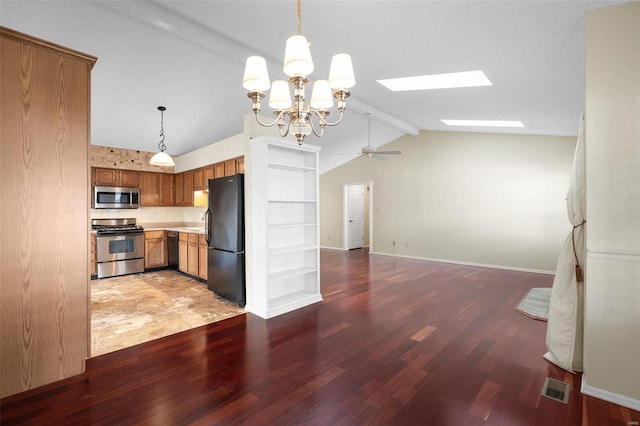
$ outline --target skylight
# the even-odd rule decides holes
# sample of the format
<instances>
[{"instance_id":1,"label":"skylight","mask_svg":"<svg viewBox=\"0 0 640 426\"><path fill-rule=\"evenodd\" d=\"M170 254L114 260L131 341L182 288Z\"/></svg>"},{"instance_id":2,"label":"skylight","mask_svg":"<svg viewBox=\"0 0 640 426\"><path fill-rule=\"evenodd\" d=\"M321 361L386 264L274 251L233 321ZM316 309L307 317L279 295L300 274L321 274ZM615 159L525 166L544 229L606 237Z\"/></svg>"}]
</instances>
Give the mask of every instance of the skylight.
<instances>
[{"instance_id":1,"label":"skylight","mask_svg":"<svg viewBox=\"0 0 640 426\"><path fill-rule=\"evenodd\" d=\"M474 71L429 75L418 76L390 79L376 80L381 84L393 91L401 91L424 90L448 88L473 87L482 86L491 86L492 84L481 70Z\"/></svg>"},{"instance_id":2,"label":"skylight","mask_svg":"<svg viewBox=\"0 0 640 426\"><path fill-rule=\"evenodd\" d=\"M521 121L490 120L456 120L442 119L441 121L448 125L453 126L470 126L493 127L525 127Z\"/></svg>"}]
</instances>

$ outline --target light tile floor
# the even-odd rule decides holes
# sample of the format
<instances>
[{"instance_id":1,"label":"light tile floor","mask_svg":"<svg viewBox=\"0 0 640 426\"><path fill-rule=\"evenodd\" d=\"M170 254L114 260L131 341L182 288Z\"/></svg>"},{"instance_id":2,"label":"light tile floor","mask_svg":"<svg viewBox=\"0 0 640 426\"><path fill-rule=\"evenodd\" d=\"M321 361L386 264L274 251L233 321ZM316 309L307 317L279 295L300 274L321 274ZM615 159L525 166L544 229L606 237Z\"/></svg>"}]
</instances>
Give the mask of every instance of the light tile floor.
<instances>
[{"instance_id":1,"label":"light tile floor","mask_svg":"<svg viewBox=\"0 0 640 426\"><path fill-rule=\"evenodd\" d=\"M206 283L199 282L173 270L153 272L116 277L91 281L91 328L92 356L96 356L193 328L245 313L245 310L217 296L207 289Z\"/></svg>"}]
</instances>

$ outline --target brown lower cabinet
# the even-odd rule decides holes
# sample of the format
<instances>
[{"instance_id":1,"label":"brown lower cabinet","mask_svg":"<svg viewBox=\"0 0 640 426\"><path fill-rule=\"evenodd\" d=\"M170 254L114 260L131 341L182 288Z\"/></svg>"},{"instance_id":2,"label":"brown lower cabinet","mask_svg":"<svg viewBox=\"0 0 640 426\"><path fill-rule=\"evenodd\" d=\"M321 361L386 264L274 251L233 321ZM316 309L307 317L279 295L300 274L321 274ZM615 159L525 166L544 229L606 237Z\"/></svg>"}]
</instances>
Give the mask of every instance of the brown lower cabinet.
<instances>
[{"instance_id":1,"label":"brown lower cabinet","mask_svg":"<svg viewBox=\"0 0 640 426\"><path fill-rule=\"evenodd\" d=\"M208 275L208 247L204 235L200 234L199 237L198 247L199 271L198 276L203 279L207 281Z\"/></svg>"},{"instance_id":2,"label":"brown lower cabinet","mask_svg":"<svg viewBox=\"0 0 640 426\"><path fill-rule=\"evenodd\" d=\"M145 239L145 259L144 257L145 268L155 268L168 266L167 243L166 231L162 230L158 230L154 231L144 231Z\"/></svg>"},{"instance_id":3,"label":"brown lower cabinet","mask_svg":"<svg viewBox=\"0 0 640 426\"><path fill-rule=\"evenodd\" d=\"M205 280L207 279L207 270L208 254L206 241L203 234L179 232L179 255L178 268L180 271Z\"/></svg>"}]
</instances>

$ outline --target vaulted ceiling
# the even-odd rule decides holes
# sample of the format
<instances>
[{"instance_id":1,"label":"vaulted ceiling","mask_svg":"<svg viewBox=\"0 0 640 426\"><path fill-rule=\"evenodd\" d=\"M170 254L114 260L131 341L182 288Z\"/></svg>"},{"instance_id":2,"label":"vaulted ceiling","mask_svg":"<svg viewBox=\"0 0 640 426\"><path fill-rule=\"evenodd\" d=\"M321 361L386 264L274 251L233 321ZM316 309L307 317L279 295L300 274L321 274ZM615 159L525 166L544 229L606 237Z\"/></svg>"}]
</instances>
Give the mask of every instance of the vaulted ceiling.
<instances>
[{"instance_id":1,"label":"vaulted ceiling","mask_svg":"<svg viewBox=\"0 0 640 426\"><path fill-rule=\"evenodd\" d=\"M302 33L310 40L315 69L311 79L327 78L331 55L345 51L352 55L357 82L351 93L344 122L335 128L328 128L323 138L308 137L306 142L322 145L321 169L327 170L353 157L343 153L357 153L367 142L367 123L362 113L372 113L371 144L377 147L404 134L427 130L461 130L445 126L440 119L485 119L522 120L525 128L502 130L510 133L576 135L584 103L585 67L585 11L613 2L573 1L333 1L305 0L302 5ZM155 151L159 138L159 105L166 105L165 124L167 152L177 156L242 132L244 114L252 107L241 84L245 58L254 53L267 58L271 79L283 79L282 62L286 37L297 32L296 1L201 1L183 0L130 1L1 1L0 24L99 57L92 75L92 144ZM483 70L494 85L485 87L399 92L392 92L377 83L377 79L477 70ZM496 129L469 128L465 131L500 131Z\"/></svg>"}]
</instances>

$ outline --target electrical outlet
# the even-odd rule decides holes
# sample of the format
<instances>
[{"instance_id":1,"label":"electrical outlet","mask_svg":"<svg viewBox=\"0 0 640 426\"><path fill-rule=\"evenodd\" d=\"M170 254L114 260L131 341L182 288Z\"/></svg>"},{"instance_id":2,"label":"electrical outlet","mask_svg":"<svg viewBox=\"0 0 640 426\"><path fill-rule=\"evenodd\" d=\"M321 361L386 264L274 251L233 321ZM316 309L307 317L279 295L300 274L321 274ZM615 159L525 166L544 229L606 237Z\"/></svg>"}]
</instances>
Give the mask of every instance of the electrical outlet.
<instances>
[{"instance_id":1,"label":"electrical outlet","mask_svg":"<svg viewBox=\"0 0 640 426\"><path fill-rule=\"evenodd\" d=\"M411 247L411 241L407 241L406 243L406 247L409 248Z\"/></svg>"}]
</instances>

